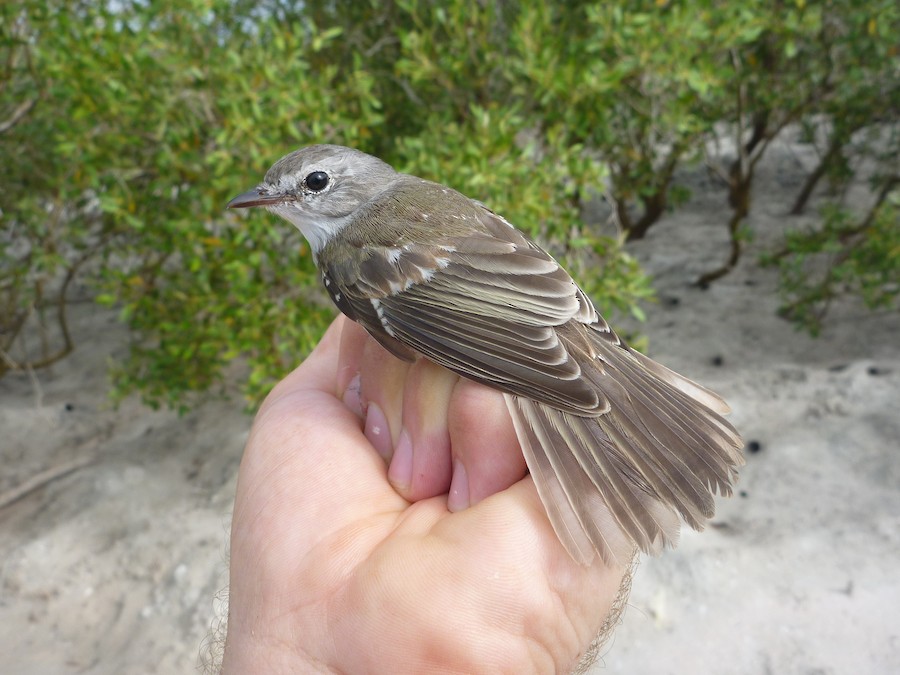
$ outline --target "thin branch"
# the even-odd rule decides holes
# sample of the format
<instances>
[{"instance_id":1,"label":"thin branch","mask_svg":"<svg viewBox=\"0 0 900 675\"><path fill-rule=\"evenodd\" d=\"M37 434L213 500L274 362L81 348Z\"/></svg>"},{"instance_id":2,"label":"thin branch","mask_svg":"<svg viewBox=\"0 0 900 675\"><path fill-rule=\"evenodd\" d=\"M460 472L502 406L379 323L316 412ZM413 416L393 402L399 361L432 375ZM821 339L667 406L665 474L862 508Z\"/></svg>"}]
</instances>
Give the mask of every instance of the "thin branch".
<instances>
[{"instance_id":1,"label":"thin branch","mask_svg":"<svg viewBox=\"0 0 900 675\"><path fill-rule=\"evenodd\" d=\"M34 98L22 102L13 112L10 117L0 123L0 134L4 133L16 125L33 108L38 99Z\"/></svg>"},{"instance_id":2,"label":"thin branch","mask_svg":"<svg viewBox=\"0 0 900 675\"><path fill-rule=\"evenodd\" d=\"M824 156L822 156L817 166L808 176L801 190L798 194L792 207L789 212L790 215L801 215L803 212L815 188L829 167L844 145L843 140L839 134L835 133L832 138Z\"/></svg>"},{"instance_id":3,"label":"thin branch","mask_svg":"<svg viewBox=\"0 0 900 675\"><path fill-rule=\"evenodd\" d=\"M627 240L633 240L642 239L653 224L657 222L664 212L668 204L669 188L684 149L680 143L676 143L667 157L664 165L658 173L659 177L656 183L656 188L652 194L641 198L644 208L642 214L638 220L632 224L627 233Z\"/></svg>"},{"instance_id":4,"label":"thin branch","mask_svg":"<svg viewBox=\"0 0 900 675\"><path fill-rule=\"evenodd\" d=\"M29 494L75 471L94 463L98 458L99 454L89 454L85 456L67 461L35 474L17 486L0 495L0 510L23 498Z\"/></svg>"},{"instance_id":5,"label":"thin branch","mask_svg":"<svg viewBox=\"0 0 900 675\"><path fill-rule=\"evenodd\" d=\"M46 367L60 360L72 352L75 346L68 324L67 309L68 302L66 297L69 287L74 280L82 265L107 245L110 240L114 238L114 233L106 233L92 246L81 254L67 269L56 298L55 303L49 300L44 303L39 296L38 303L33 303L28 311L16 327L17 335L40 303L40 307L56 304L57 321L63 340L63 345L56 352L36 361L16 361L5 351L0 351L3 362L0 366L0 376L10 370L32 370ZM44 355L48 351L45 346Z\"/></svg>"},{"instance_id":6,"label":"thin branch","mask_svg":"<svg viewBox=\"0 0 900 675\"><path fill-rule=\"evenodd\" d=\"M879 191L874 202L863 219L857 225L844 229L838 236L838 241L842 244L846 244L854 237L863 233L870 228L876 216L878 210L892 190L900 183L900 173L888 177ZM773 262L780 261L794 252L785 245L770 257ZM829 233L825 231L819 231L809 237L808 241L814 244L822 243L828 239Z\"/></svg>"}]
</instances>

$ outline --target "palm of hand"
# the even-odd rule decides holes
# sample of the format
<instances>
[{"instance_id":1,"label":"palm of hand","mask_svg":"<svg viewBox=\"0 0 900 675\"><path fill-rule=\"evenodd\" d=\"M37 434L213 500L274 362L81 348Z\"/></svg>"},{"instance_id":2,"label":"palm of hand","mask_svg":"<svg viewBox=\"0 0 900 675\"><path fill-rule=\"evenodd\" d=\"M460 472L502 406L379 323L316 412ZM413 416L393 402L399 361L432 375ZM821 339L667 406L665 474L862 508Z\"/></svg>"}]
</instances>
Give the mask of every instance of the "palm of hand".
<instances>
[{"instance_id":1,"label":"palm of hand","mask_svg":"<svg viewBox=\"0 0 900 675\"><path fill-rule=\"evenodd\" d=\"M309 359L274 389L256 418L241 465L232 529L230 609L224 672L308 672L312 670L350 672L545 672L570 668L601 626L615 598L624 571L573 563L555 537L525 467L500 394L457 378L424 361L408 366L388 355L353 323L339 318ZM357 373L370 416L365 425L353 409L360 405L352 381ZM383 460L394 455L389 472ZM411 452L398 449L404 441Z\"/></svg>"}]
</instances>

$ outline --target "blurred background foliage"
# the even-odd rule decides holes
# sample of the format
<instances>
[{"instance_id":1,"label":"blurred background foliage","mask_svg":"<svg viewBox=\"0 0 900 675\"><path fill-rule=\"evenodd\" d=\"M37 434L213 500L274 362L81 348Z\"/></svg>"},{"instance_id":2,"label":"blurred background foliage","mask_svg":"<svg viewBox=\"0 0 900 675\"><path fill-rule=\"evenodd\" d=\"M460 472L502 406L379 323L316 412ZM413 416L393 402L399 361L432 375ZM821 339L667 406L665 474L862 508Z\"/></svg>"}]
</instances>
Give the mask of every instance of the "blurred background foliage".
<instances>
[{"instance_id":1,"label":"blurred background foliage","mask_svg":"<svg viewBox=\"0 0 900 675\"><path fill-rule=\"evenodd\" d=\"M820 163L805 179L793 209L800 214L821 180L829 187L816 226L793 230L787 217L784 244L762 262L780 268L785 313L815 332L833 298L851 292L873 307L896 307L900 262L898 176L900 85L900 9L895 0L786 1L482 2L415 0L310 3L286 0L5 0L0 12L0 371L44 366L72 351L65 308L87 298L119 309L133 336L129 356L114 366L116 394L138 391L151 405L189 406L196 394L221 385L232 361L249 367L244 393L252 403L312 346L333 315L299 233L265 213L237 216L222 209L230 197L253 186L278 156L316 141L351 145L381 157L399 169L446 183L485 202L537 237L572 268L605 313L641 314L640 302L652 296L648 280L623 248L689 196L672 181L678 167L706 164L727 186L731 211L722 218L731 235L731 252L699 282L708 283L729 271L739 260L757 162L786 127L798 128L819 151ZM873 206L863 214L847 209L843 199L852 178L870 180ZM602 194L617 226L585 222L585 204ZM26 325L41 326L39 345L23 339Z\"/></svg>"}]
</instances>

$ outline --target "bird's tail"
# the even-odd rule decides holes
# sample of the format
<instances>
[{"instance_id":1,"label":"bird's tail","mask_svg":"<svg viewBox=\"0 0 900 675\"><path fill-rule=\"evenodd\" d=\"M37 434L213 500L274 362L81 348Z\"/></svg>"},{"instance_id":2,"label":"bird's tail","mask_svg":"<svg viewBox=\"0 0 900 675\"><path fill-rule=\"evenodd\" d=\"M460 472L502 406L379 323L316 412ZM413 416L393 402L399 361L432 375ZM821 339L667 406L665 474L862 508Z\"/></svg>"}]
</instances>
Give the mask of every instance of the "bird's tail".
<instances>
[{"instance_id":1,"label":"bird's tail","mask_svg":"<svg viewBox=\"0 0 900 675\"><path fill-rule=\"evenodd\" d=\"M730 495L737 467L743 464L741 439L735 429L720 415L729 409L719 396L623 345L601 339L596 342L597 367L587 364L583 370L609 400L609 411L595 416L578 416L523 397L507 394L506 399L526 461L555 531L573 558L588 565L598 553L607 564L626 565L636 547L651 554L677 542L680 518L697 530L714 514L714 493Z\"/></svg>"}]
</instances>

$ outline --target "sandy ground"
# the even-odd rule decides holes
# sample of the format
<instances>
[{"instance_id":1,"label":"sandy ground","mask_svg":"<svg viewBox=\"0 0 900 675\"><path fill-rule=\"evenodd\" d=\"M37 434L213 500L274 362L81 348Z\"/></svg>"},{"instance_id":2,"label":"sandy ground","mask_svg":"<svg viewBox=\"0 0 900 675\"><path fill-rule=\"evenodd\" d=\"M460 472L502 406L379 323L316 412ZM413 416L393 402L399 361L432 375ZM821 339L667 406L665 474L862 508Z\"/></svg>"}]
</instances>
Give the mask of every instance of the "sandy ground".
<instances>
[{"instance_id":1,"label":"sandy ground","mask_svg":"<svg viewBox=\"0 0 900 675\"><path fill-rule=\"evenodd\" d=\"M689 283L724 257L726 207L723 189L698 172L683 178L695 192L694 199L631 248L654 276L661 300L644 327L654 357L720 392L734 406L733 421L753 445L734 499L720 501L718 516L705 533L686 532L678 549L642 563L622 626L605 650L595 672L641 674L900 673L900 404L900 315L869 313L853 302L836 305L823 337L814 340L775 316L774 274L756 267L752 256L788 225L787 203L813 159L806 147L776 147L760 173L751 225L758 235L737 271L704 292ZM105 400L107 358L125 353L128 335L110 313L84 303L73 310L76 354L33 379L23 373L0 380L0 495L7 495L42 472L69 466L69 473L0 508L0 672L13 674L92 673L190 673L215 647L208 637L223 609L230 511L240 453L250 424L240 401L213 400L185 416L149 410L131 399L114 411Z\"/></svg>"}]
</instances>

